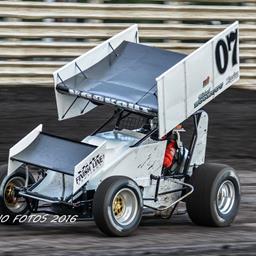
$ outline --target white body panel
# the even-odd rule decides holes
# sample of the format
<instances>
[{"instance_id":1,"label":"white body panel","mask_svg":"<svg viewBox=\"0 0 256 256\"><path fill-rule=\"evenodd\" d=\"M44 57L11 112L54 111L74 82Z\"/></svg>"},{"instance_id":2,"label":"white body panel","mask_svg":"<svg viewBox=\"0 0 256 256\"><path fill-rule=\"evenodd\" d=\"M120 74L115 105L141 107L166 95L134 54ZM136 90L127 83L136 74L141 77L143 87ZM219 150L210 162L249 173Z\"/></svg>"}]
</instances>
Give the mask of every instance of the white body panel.
<instances>
[{"instance_id":1,"label":"white body panel","mask_svg":"<svg viewBox=\"0 0 256 256\"><path fill-rule=\"evenodd\" d=\"M166 141L160 141L158 142L140 146L138 147L129 147L128 145L121 147L117 150L106 149L105 154L105 165L91 176L86 187L89 190L96 189L101 182L105 179L109 177L118 175L130 177L137 182L139 186L150 186L150 175L160 175L162 168L164 154L166 146ZM107 144L106 142L106 147L108 147Z\"/></svg>"},{"instance_id":2,"label":"white body panel","mask_svg":"<svg viewBox=\"0 0 256 256\"><path fill-rule=\"evenodd\" d=\"M193 154L191 158L191 164L194 166L198 166L204 163L205 161L206 147L207 143L208 125L208 115L204 110L201 114L199 122L197 128L197 140L194 149Z\"/></svg>"},{"instance_id":3,"label":"white body panel","mask_svg":"<svg viewBox=\"0 0 256 256\"><path fill-rule=\"evenodd\" d=\"M235 22L222 32L213 38L201 47L164 73L157 78L158 98L159 137L162 137L214 98L220 93L239 80L239 52L238 29L238 22Z\"/></svg>"},{"instance_id":4,"label":"white body panel","mask_svg":"<svg viewBox=\"0 0 256 256\"><path fill-rule=\"evenodd\" d=\"M76 65L76 62L82 71L89 68L101 60L113 51L111 46L115 49L124 41L134 42L138 42L138 25L134 25L116 35L87 52L61 68L54 73L55 93L58 112L58 116L59 120L61 120L81 115L91 110L95 105L90 102L85 111L81 113L81 112L89 101L85 99L78 99L72 107L64 117L63 116L76 97L73 96L68 96L57 92L56 87L61 81L61 78L64 82L67 79L72 77L81 72ZM110 47L109 42L111 45Z\"/></svg>"},{"instance_id":5,"label":"white body panel","mask_svg":"<svg viewBox=\"0 0 256 256\"><path fill-rule=\"evenodd\" d=\"M35 140L42 130L43 127L42 124L40 124L33 130L21 140L17 143L9 150L8 169L8 175L9 175L19 168L22 164L21 162L11 160L11 157L19 153L25 149L27 147Z\"/></svg>"},{"instance_id":6,"label":"white body panel","mask_svg":"<svg viewBox=\"0 0 256 256\"><path fill-rule=\"evenodd\" d=\"M187 174L191 176L193 172L194 167L197 167L203 164L204 164L205 160L206 150L207 143L208 125L208 114L204 111L202 111L197 127L197 137L195 145L192 156L191 156L189 169Z\"/></svg>"}]
</instances>

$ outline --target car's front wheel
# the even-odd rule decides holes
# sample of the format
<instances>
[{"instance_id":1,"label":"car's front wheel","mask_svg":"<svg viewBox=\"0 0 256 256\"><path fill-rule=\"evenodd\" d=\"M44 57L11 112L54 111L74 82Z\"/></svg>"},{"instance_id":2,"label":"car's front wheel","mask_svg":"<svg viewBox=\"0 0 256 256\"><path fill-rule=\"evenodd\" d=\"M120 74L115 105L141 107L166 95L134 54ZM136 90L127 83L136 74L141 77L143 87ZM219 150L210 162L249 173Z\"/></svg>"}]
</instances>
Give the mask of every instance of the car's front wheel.
<instances>
[{"instance_id":1,"label":"car's front wheel","mask_svg":"<svg viewBox=\"0 0 256 256\"><path fill-rule=\"evenodd\" d=\"M16 172L9 176L7 176L7 165L0 166L0 215L8 216L8 219L4 222L0 223L7 224L19 224L19 220L16 217L19 215L30 215L31 213L30 208L37 208L37 200L32 199L28 200L18 195L17 189L25 187L26 181L26 174L25 170L21 166ZM33 184L35 181L32 175L29 174L28 184Z\"/></svg>"},{"instance_id":2,"label":"car's front wheel","mask_svg":"<svg viewBox=\"0 0 256 256\"><path fill-rule=\"evenodd\" d=\"M120 176L114 176L108 178L101 183L95 193L93 201L93 215L96 223L100 230L106 234L112 236L126 236L130 235L134 231L135 231L139 224L142 216L143 203L142 202L142 197L140 189L136 183L128 177Z\"/></svg>"}]
</instances>

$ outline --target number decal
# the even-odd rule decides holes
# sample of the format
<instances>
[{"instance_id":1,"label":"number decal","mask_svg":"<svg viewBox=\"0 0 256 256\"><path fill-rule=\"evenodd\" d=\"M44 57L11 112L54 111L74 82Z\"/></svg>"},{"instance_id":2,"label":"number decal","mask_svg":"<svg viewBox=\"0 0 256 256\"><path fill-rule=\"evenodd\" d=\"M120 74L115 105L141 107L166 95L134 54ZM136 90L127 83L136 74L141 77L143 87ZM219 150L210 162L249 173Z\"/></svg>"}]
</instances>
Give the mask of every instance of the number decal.
<instances>
[{"instance_id":1,"label":"number decal","mask_svg":"<svg viewBox=\"0 0 256 256\"><path fill-rule=\"evenodd\" d=\"M237 64L238 63L237 58L237 44L238 34L238 30L236 29L234 33L233 31L228 35L226 37L228 44L228 48L230 52L231 48L231 43L234 41L233 49L232 54L232 64L233 66Z\"/></svg>"},{"instance_id":2,"label":"number decal","mask_svg":"<svg viewBox=\"0 0 256 256\"><path fill-rule=\"evenodd\" d=\"M220 39L217 44L216 47L215 53L216 63L219 73L221 74L225 73L228 63L228 57L229 59L228 53L228 49L224 40ZM223 64L222 66L221 59L221 48L223 52Z\"/></svg>"},{"instance_id":3,"label":"number decal","mask_svg":"<svg viewBox=\"0 0 256 256\"><path fill-rule=\"evenodd\" d=\"M232 51L232 66L236 65L238 63L237 56L237 43L238 35L238 31L237 29L234 31L230 32L230 34L226 36L226 40L220 39L216 45L215 52L215 56L217 68L220 74L226 73L224 72L226 71L229 61L229 52ZM221 56L221 52L223 56L223 61L221 57ZM233 42L233 49L231 49L232 45Z\"/></svg>"}]
</instances>

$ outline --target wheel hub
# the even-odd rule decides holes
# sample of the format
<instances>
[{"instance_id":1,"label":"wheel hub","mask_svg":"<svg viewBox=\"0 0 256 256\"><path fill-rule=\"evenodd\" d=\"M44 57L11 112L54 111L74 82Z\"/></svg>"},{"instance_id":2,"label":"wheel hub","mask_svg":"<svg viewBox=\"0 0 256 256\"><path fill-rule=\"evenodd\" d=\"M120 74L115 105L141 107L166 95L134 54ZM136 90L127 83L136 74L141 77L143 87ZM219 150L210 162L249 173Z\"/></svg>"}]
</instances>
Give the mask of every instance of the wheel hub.
<instances>
[{"instance_id":1,"label":"wheel hub","mask_svg":"<svg viewBox=\"0 0 256 256\"><path fill-rule=\"evenodd\" d=\"M6 202L11 205L15 205L17 203L17 199L15 191L15 186L14 184L10 182L7 187L5 193Z\"/></svg>"},{"instance_id":2,"label":"wheel hub","mask_svg":"<svg viewBox=\"0 0 256 256\"><path fill-rule=\"evenodd\" d=\"M113 211L115 216L118 217L122 216L122 215L124 211L124 201L123 197L119 195L119 196L116 197L113 203Z\"/></svg>"},{"instance_id":3,"label":"wheel hub","mask_svg":"<svg viewBox=\"0 0 256 256\"><path fill-rule=\"evenodd\" d=\"M22 212L27 206L27 204L24 198L18 196L16 190L16 188L21 187L23 187L25 183L25 180L21 177L12 177L7 183L5 187L4 196L5 205L11 212L18 213Z\"/></svg>"},{"instance_id":4,"label":"wheel hub","mask_svg":"<svg viewBox=\"0 0 256 256\"><path fill-rule=\"evenodd\" d=\"M229 180L224 181L219 188L217 195L217 207L219 211L223 214L228 214L231 210L233 207L235 200L235 189L234 184Z\"/></svg>"},{"instance_id":5,"label":"wheel hub","mask_svg":"<svg viewBox=\"0 0 256 256\"><path fill-rule=\"evenodd\" d=\"M120 190L115 196L112 203L112 213L114 218L116 222L123 226L128 225L134 220L138 211L138 201L136 196L132 190L127 188L123 188L125 189Z\"/></svg>"}]
</instances>

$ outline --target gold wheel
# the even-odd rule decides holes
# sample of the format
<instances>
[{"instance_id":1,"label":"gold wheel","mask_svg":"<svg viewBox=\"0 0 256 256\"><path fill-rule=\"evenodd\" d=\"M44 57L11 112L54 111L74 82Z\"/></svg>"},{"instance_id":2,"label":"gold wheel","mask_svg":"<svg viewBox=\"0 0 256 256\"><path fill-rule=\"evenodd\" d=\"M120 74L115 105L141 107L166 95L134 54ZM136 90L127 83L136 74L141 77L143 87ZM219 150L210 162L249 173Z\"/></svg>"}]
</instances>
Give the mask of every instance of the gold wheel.
<instances>
[{"instance_id":1,"label":"gold wheel","mask_svg":"<svg viewBox=\"0 0 256 256\"><path fill-rule=\"evenodd\" d=\"M138 205L138 201L136 196L134 192L130 189L128 188L124 188L119 191L114 197L112 204L112 210L113 216L118 223L124 226L125 225L129 225L135 218L139 209Z\"/></svg>"},{"instance_id":2,"label":"gold wheel","mask_svg":"<svg viewBox=\"0 0 256 256\"><path fill-rule=\"evenodd\" d=\"M6 206L11 212L18 213L23 211L27 206L27 204L24 198L20 197L18 197L16 192L15 189L17 187L23 187L25 184L25 179L21 177L12 177L7 183L5 187L4 194L4 201Z\"/></svg>"},{"instance_id":3,"label":"gold wheel","mask_svg":"<svg viewBox=\"0 0 256 256\"><path fill-rule=\"evenodd\" d=\"M122 215L124 211L124 200L122 196L120 195L118 195L113 202L112 208L113 210L114 215L117 217L123 216Z\"/></svg>"},{"instance_id":4,"label":"gold wheel","mask_svg":"<svg viewBox=\"0 0 256 256\"><path fill-rule=\"evenodd\" d=\"M10 182L7 187L5 193L6 203L13 206L14 205L17 203L17 197L15 195L15 187L14 183Z\"/></svg>"}]
</instances>

